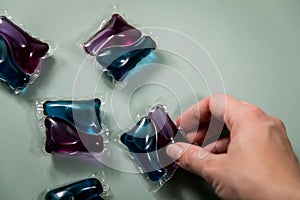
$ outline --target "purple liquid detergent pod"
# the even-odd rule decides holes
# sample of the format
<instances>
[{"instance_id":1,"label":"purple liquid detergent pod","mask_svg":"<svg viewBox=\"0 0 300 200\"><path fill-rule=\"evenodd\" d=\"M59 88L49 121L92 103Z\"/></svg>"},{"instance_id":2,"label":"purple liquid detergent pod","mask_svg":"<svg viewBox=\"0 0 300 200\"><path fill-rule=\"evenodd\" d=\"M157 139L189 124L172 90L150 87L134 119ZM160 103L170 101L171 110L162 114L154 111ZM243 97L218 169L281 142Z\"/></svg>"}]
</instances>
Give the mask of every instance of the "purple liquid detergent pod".
<instances>
[{"instance_id":1,"label":"purple liquid detergent pod","mask_svg":"<svg viewBox=\"0 0 300 200\"><path fill-rule=\"evenodd\" d=\"M45 57L49 50L49 45L31 36L14 23L4 16L0 16L0 63L1 67L0 72L0 79L4 82L6 82L9 87L16 92L21 91L26 88L30 80L31 76L37 69L43 57Z\"/></svg>"},{"instance_id":2,"label":"purple liquid detergent pod","mask_svg":"<svg viewBox=\"0 0 300 200\"><path fill-rule=\"evenodd\" d=\"M45 117L44 123L46 131L46 137L45 150L49 153L55 152L57 153L74 154L80 152L102 153L104 147L103 142L103 138L100 134L102 130L100 114L100 110L101 102L99 98L88 100L72 100L50 101L44 102L43 107Z\"/></svg>"},{"instance_id":3,"label":"purple liquid detergent pod","mask_svg":"<svg viewBox=\"0 0 300 200\"><path fill-rule=\"evenodd\" d=\"M166 155L165 148L167 145L174 142L174 138L179 131L179 130L170 118L161 104L152 108L147 116L142 118L137 124L137 125L127 132L122 135L120 139L123 144L129 149L131 155L143 173L145 173L148 179L149 179L153 182L157 182L162 183L168 180L172 175L178 166Z\"/></svg>"},{"instance_id":4,"label":"purple liquid detergent pod","mask_svg":"<svg viewBox=\"0 0 300 200\"><path fill-rule=\"evenodd\" d=\"M104 71L116 81L120 82L123 81L126 76L141 60L149 55L152 51L156 49L156 44L154 40L149 36L143 35L141 31L129 24L118 14L113 14L110 20L95 34L86 42L83 45L84 50L89 54L96 57L97 62L103 67Z\"/></svg>"}]
</instances>

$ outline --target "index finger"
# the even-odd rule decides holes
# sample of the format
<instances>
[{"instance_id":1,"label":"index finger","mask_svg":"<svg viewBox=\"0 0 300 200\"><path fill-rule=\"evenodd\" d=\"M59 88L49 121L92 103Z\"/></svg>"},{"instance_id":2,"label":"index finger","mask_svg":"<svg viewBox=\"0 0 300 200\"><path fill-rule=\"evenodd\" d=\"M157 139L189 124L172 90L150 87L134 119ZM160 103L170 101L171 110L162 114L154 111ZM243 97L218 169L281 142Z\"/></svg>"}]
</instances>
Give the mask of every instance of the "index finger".
<instances>
[{"instance_id":1,"label":"index finger","mask_svg":"<svg viewBox=\"0 0 300 200\"><path fill-rule=\"evenodd\" d=\"M209 96L187 109L176 121L179 126L186 132L193 130L198 129L199 125L205 123L209 122L215 118L220 121L225 123L228 129L230 130L232 126L232 120L233 122L237 112L243 107L243 103L233 97L222 94L214 94L216 95Z\"/></svg>"}]
</instances>

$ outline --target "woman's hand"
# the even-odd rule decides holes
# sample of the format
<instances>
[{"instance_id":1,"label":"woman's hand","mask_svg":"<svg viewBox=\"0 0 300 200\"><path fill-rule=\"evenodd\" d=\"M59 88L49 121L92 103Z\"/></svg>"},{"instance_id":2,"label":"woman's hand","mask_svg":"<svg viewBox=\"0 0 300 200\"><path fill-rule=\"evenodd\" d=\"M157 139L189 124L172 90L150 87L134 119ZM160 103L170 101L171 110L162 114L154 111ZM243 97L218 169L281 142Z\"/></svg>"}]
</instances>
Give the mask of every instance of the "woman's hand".
<instances>
[{"instance_id":1,"label":"woman's hand","mask_svg":"<svg viewBox=\"0 0 300 200\"><path fill-rule=\"evenodd\" d=\"M300 169L298 161L293 151L286 132L284 124L277 118L270 116L265 113L258 107L226 95L214 95L204 99L184 112L177 120L177 124L186 132L187 139L194 144L182 143L176 143L168 146L167 151L168 155L174 159L181 167L202 177L212 186L220 197L226 199L300 199ZM202 144L208 130L215 127L208 127L212 118L225 122L226 126L230 132L230 136L219 140L201 148L198 144Z\"/></svg>"}]
</instances>

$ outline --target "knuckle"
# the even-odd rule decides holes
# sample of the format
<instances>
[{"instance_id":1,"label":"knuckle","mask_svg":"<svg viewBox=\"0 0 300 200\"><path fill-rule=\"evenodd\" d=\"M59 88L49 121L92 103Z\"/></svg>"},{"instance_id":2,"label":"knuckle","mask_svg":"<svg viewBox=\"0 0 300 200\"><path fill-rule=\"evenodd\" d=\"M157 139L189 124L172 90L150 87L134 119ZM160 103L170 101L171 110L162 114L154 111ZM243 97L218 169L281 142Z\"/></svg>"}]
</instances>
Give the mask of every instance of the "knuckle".
<instances>
[{"instance_id":1,"label":"knuckle","mask_svg":"<svg viewBox=\"0 0 300 200\"><path fill-rule=\"evenodd\" d=\"M258 115L264 114L263 113L262 109L255 105L249 105L247 111L250 113Z\"/></svg>"},{"instance_id":2,"label":"knuckle","mask_svg":"<svg viewBox=\"0 0 300 200\"><path fill-rule=\"evenodd\" d=\"M283 136L283 137L287 138L287 135L285 127L282 121L279 119L275 117L271 116L269 116L268 119L267 121L266 119L267 125L269 128L271 132L269 133L279 133L277 134L272 134L273 136L278 135L278 134Z\"/></svg>"},{"instance_id":3,"label":"knuckle","mask_svg":"<svg viewBox=\"0 0 300 200\"><path fill-rule=\"evenodd\" d=\"M276 122L277 124L281 129L285 131L286 129L284 124L283 121L276 117L274 117L275 124Z\"/></svg>"},{"instance_id":4,"label":"knuckle","mask_svg":"<svg viewBox=\"0 0 300 200\"><path fill-rule=\"evenodd\" d=\"M216 94L212 94L211 97L216 99L217 98L230 98L230 96L228 95L226 95L222 93L214 93Z\"/></svg>"},{"instance_id":5,"label":"knuckle","mask_svg":"<svg viewBox=\"0 0 300 200\"><path fill-rule=\"evenodd\" d=\"M279 127L277 122L272 118L268 118L268 120L266 120L266 124L269 128L275 130L279 128L277 127Z\"/></svg>"},{"instance_id":6,"label":"knuckle","mask_svg":"<svg viewBox=\"0 0 300 200\"><path fill-rule=\"evenodd\" d=\"M262 109L255 105L246 105L244 111L243 110L244 116L242 117L247 117L247 118L249 117L255 119L265 120L266 119L266 115Z\"/></svg>"}]
</instances>

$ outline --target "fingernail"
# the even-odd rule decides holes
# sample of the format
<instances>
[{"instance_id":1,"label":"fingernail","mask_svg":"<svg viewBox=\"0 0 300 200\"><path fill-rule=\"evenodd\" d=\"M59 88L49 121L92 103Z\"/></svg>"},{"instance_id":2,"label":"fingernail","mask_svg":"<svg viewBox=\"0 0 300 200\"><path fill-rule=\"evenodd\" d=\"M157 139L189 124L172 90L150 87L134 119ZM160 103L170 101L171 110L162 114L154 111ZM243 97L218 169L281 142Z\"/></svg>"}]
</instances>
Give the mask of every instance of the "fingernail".
<instances>
[{"instance_id":1,"label":"fingernail","mask_svg":"<svg viewBox=\"0 0 300 200\"><path fill-rule=\"evenodd\" d=\"M176 160L180 158L183 152L183 147L181 145L175 144L171 144L168 146L167 147L166 151L169 156L173 159Z\"/></svg>"}]
</instances>

